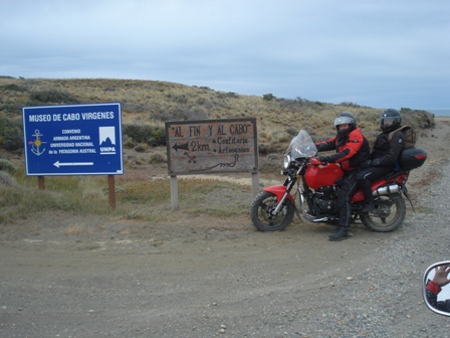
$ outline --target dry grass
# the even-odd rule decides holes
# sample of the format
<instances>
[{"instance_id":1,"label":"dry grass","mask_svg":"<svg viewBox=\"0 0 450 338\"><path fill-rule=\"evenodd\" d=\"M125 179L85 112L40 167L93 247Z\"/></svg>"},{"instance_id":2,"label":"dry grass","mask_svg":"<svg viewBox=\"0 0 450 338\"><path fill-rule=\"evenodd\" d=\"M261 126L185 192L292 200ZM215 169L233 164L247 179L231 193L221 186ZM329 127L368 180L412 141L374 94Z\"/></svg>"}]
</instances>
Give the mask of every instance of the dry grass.
<instances>
[{"instance_id":1,"label":"dry grass","mask_svg":"<svg viewBox=\"0 0 450 338\"><path fill-rule=\"evenodd\" d=\"M239 118L257 118L259 148L270 156L261 156L261 162L267 161L268 165L260 164L262 170L277 170L280 161L276 161L276 168L271 168L272 159L284 151L293 136L301 129L307 130L315 141L336 135L332 122L341 111L349 111L356 116L359 126L371 142L378 133L378 119L381 109L359 106L353 103L336 105L299 99L294 100L278 98L268 95L261 97L215 91L209 88L184 85L158 81L119 80L109 79L31 79L0 77L0 150L3 144L5 128L11 121L21 122L22 106L80 103L121 102L123 124L149 126L149 130L156 129L164 131L165 121L172 121ZM46 177L46 191L38 191L36 181L24 176L22 153L18 150L14 154L3 152L1 157L14 159L19 164L15 172L7 173L20 183L15 187L2 186L0 205L2 209L0 223L12 222L19 217L26 217L30 212L55 209L98 214L111 213L107 201L107 183L105 177ZM237 215L247 215L251 188L228 182L188 179L179 182L180 206L187 215L206 213L218 216L229 216L231 211ZM114 213L131 219L166 220L172 214L164 212L170 210L170 184L168 180L153 180L132 179L120 181L116 191L117 207ZM129 135L124 135L125 163L126 169L149 165L166 166L167 158L165 149L134 141ZM402 109L406 122L418 129L434 125L434 116L426 112ZM38 102L38 98L46 97L42 93L47 94L55 100L72 100L61 102ZM83 229L74 228L67 231L79 232Z\"/></svg>"},{"instance_id":2,"label":"dry grass","mask_svg":"<svg viewBox=\"0 0 450 338\"><path fill-rule=\"evenodd\" d=\"M275 98L267 101L262 97L215 91L209 88L183 85L174 83L154 81L100 79L21 79L0 77L0 96L3 104L0 108L3 113L13 105L17 107L32 104L44 104L40 102L32 102L29 96L33 93L49 91L64 94L75 99L79 102L120 102L122 106L124 124L138 124L164 128L164 121L172 121L253 117L257 119L259 143L275 151L282 149L290 139L290 129L305 129L318 139L334 135L333 120L340 111L349 111L357 117L359 125L369 138L374 138L378 131L377 119L382 110L349 103L336 105L299 99L289 99ZM409 117L409 123L418 124L424 117L423 112L417 121ZM404 114L409 115L409 109L405 109ZM20 108L15 114L21 114Z\"/></svg>"}]
</instances>

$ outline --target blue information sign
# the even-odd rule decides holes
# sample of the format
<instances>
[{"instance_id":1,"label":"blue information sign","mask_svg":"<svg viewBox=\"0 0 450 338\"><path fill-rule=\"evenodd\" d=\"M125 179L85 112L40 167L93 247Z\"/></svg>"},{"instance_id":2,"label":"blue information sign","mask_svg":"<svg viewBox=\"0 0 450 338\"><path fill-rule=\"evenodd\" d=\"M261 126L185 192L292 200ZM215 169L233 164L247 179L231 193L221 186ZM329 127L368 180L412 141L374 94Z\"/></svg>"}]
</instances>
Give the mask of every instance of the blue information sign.
<instances>
[{"instance_id":1,"label":"blue information sign","mask_svg":"<svg viewBox=\"0 0 450 338\"><path fill-rule=\"evenodd\" d=\"M69 105L24 107L23 112L26 170L26 174L32 176L59 175L123 175L121 112L120 103L106 103L104 104L91 104Z\"/></svg>"}]
</instances>

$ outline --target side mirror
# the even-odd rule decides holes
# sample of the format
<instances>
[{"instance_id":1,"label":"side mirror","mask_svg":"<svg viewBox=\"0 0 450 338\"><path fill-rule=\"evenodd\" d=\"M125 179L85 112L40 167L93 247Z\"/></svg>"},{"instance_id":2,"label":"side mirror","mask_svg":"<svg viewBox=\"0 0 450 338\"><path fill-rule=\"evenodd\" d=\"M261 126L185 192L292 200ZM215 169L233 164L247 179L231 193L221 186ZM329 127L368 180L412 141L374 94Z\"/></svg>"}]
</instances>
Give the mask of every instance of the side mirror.
<instances>
[{"instance_id":1,"label":"side mirror","mask_svg":"<svg viewBox=\"0 0 450 338\"><path fill-rule=\"evenodd\" d=\"M423 279L423 296L426 304L430 310L441 315L448 316L450 317L450 285L446 286L450 283L450 261L443 261L432 264L425 272Z\"/></svg>"}]
</instances>

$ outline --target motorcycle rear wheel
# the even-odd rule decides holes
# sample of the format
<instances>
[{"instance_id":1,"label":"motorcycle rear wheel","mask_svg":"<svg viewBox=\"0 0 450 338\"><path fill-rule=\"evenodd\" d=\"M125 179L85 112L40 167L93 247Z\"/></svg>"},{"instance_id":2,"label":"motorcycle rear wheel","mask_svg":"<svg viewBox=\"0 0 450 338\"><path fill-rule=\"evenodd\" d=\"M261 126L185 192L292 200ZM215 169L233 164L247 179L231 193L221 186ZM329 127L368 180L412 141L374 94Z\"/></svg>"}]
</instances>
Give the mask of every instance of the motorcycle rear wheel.
<instances>
[{"instance_id":1,"label":"motorcycle rear wheel","mask_svg":"<svg viewBox=\"0 0 450 338\"><path fill-rule=\"evenodd\" d=\"M251 205L250 212L250 216L253 224L258 230L266 232L269 231L280 231L286 228L292 221L295 211L295 207L290 200L286 199L280 211L277 215L272 215L271 212L277 207L277 197L273 194L266 191L262 191L256 196Z\"/></svg>"},{"instance_id":2,"label":"motorcycle rear wheel","mask_svg":"<svg viewBox=\"0 0 450 338\"><path fill-rule=\"evenodd\" d=\"M373 212L361 214L361 220L364 225L370 229L377 232L391 232L398 228L403 222L406 216L406 202L401 194L393 196L380 196L374 199L374 203L377 209Z\"/></svg>"}]
</instances>

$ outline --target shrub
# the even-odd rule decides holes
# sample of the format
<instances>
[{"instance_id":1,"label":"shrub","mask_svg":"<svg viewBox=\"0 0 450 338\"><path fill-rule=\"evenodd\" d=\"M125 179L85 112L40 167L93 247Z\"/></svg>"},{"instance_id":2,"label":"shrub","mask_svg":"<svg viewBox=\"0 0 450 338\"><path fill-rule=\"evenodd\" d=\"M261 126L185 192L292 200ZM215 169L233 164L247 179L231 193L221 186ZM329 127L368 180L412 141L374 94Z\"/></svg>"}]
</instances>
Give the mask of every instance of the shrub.
<instances>
[{"instance_id":1,"label":"shrub","mask_svg":"<svg viewBox=\"0 0 450 338\"><path fill-rule=\"evenodd\" d=\"M279 132L281 133L276 133L275 138L276 139L278 143L284 143L288 142L292 139L292 135L289 134L285 132Z\"/></svg>"},{"instance_id":2,"label":"shrub","mask_svg":"<svg viewBox=\"0 0 450 338\"><path fill-rule=\"evenodd\" d=\"M23 147L23 135L22 120L11 120L7 118L2 114L0 116L0 146L9 151L13 151Z\"/></svg>"},{"instance_id":3,"label":"shrub","mask_svg":"<svg viewBox=\"0 0 450 338\"><path fill-rule=\"evenodd\" d=\"M159 163L167 163L167 154L163 152L159 151L155 151L157 152L153 152L150 156L149 162L150 164Z\"/></svg>"},{"instance_id":4,"label":"shrub","mask_svg":"<svg viewBox=\"0 0 450 338\"><path fill-rule=\"evenodd\" d=\"M17 181L12 177L11 177L9 173L4 171L0 171L0 185L5 187L9 187L13 186L17 184Z\"/></svg>"},{"instance_id":5,"label":"shrub","mask_svg":"<svg viewBox=\"0 0 450 338\"><path fill-rule=\"evenodd\" d=\"M157 129L155 129L147 140L147 144L151 146L156 146L165 145L166 143L165 136L165 132L161 130Z\"/></svg>"},{"instance_id":6,"label":"shrub","mask_svg":"<svg viewBox=\"0 0 450 338\"><path fill-rule=\"evenodd\" d=\"M14 164L8 160L4 159L0 159L0 171L2 172L6 172L10 174L14 174L16 171L17 170Z\"/></svg>"},{"instance_id":7,"label":"shrub","mask_svg":"<svg viewBox=\"0 0 450 338\"><path fill-rule=\"evenodd\" d=\"M229 92L225 95L229 98L231 98L238 99L239 97L239 95L234 92Z\"/></svg>"},{"instance_id":8,"label":"shrub","mask_svg":"<svg viewBox=\"0 0 450 338\"><path fill-rule=\"evenodd\" d=\"M0 86L0 90L12 91L19 92L23 92L27 90L23 87L15 84L6 84L8 85Z\"/></svg>"},{"instance_id":9,"label":"shrub","mask_svg":"<svg viewBox=\"0 0 450 338\"><path fill-rule=\"evenodd\" d=\"M239 97L239 95L234 92L218 92L216 95L217 99L223 99L221 100L229 98L234 99L238 99Z\"/></svg>"},{"instance_id":10,"label":"shrub","mask_svg":"<svg viewBox=\"0 0 450 338\"><path fill-rule=\"evenodd\" d=\"M44 90L40 91L33 91L30 95L30 100L35 102L46 103L78 103L78 100L73 96L69 93L63 91L53 90Z\"/></svg>"},{"instance_id":11,"label":"shrub","mask_svg":"<svg viewBox=\"0 0 450 338\"><path fill-rule=\"evenodd\" d=\"M400 112L403 118L403 124L408 125L416 129L421 128L433 128L435 125L434 116L432 113L422 110L414 110L407 108L400 108Z\"/></svg>"},{"instance_id":12,"label":"shrub","mask_svg":"<svg viewBox=\"0 0 450 338\"><path fill-rule=\"evenodd\" d=\"M264 100L267 101L271 101L275 99L276 98L273 94L269 93L268 94L264 94L263 97Z\"/></svg>"},{"instance_id":13,"label":"shrub","mask_svg":"<svg viewBox=\"0 0 450 338\"><path fill-rule=\"evenodd\" d=\"M133 149L137 152L141 153L146 151L147 150L146 146L145 146L141 144L138 145Z\"/></svg>"},{"instance_id":14,"label":"shrub","mask_svg":"<svg viewBox=\"0 0 450 338\"><path fill-rule=\"evenodd\" d=\"M173 115L173 120L189 121L192 120L203 120L207 118L208 116L204 111L197 109L186 109L176 108Z\"/></svg>"},{"instance_id":15,"label":"shrub","mask_svg":"<svg viewBox=\"0 0 450 338\"><path fill-rule=\"evenodd\" d=\"M22 104L13 102L5 102L1 104L0 105L0 111L2 111L8 114L13 115L18 115L22 113Z\"/></svg>"},{"instance_id":16,"label":"shrub","mask_svg":"<svg viewBox=\"0 0 450 338\"><path fill-rule=\"evenodd\" d=\"M298 128L294 127L289 127L288 129L287 127L286 133L292 136L296 136L297 135L299 131Z\"/></svg>"},{"instance_id":17,"label":"shrub","mask_svg":"<svg viewBox=\"0 0 450 338\"><path fill-rule=\"evenodd\" d=\"M155 146L165 145L165 133L161 128L149 125L144 125L128 124L123 126L123 134L127 136L137 143L146 143L150 145Z\"/></svg>"},{"instance_id":18,"label":"shrub","mask_svg":"<svg viewBox=\"0 0 450 338\"><path fill-rule=\"evenodd\" d=\"M131 149L135 147L136 146L136 142L130 137L128 136L123 138L123 147L129 149Z\"/></svg>"}]
</instances>

